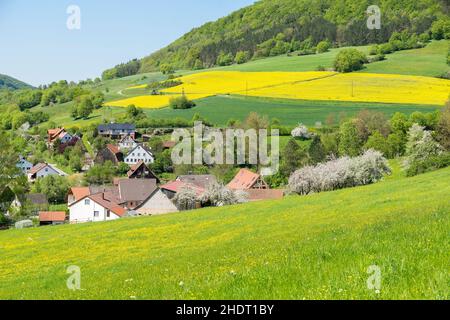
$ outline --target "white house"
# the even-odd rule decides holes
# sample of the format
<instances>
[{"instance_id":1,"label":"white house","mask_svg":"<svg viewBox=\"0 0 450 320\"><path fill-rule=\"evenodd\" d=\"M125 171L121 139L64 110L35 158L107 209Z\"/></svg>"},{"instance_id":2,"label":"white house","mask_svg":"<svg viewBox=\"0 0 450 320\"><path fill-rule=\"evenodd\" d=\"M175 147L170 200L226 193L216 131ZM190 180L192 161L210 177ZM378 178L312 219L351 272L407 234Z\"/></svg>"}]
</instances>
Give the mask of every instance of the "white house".
<instances>
[{"instance_id":1,"label":"white house","mask_svg":"<svg viewBox=\"0 0 450 320\"><path fill-rule=\"evenodd\" d=\"M55 167L49 164L45 163L40 163L28 170L28 180L33 181L40 178L43 178L50 175L54 175L67 176L67 174Z\"/></svg>"},{"instance_id":2,"label":"white house","mask_svg":"<svg viewBox=\"0 0 450 320\"><path fill-rule=\"evenodd\" d=\"M144 146L140 145L139 145L133 149L129 153L125 158L123 161L129 165L133 165L138 163L141 161L145 163L146 164L150 164L154 162L154 157L150 150Z\"/></svg>"},{"instance_id":3,"label":"white house","mask_svg":"<svg viewBox=\"0 0 450 320\"><path fill-rule=\"evenodd\" d=\"M33 165L31 162L27 161L24 157L20 156L19 161L16 165L21 171L25 174L32 169Z\"/></svg>"},{"instance_id":4,"label":"white house","mask_svg":"<svg viewBox=\"0 0 450 320\"><path fill-rule=\"evenodd\" d=\"M126 136L125 135L119 143L119 146L120 150L131 150L135 149L138 145L138 143L129 135Z\"/></svg>"},{"instance_id":5,"label":"white house","mask_svg":"<svg viewBox=\"0 0 450 320\"><path fill-rule=\"evenodd\" d=\"M174 203L173 203L159 188L153 192L142 204L134 210L140 215L158 215L171 213L178 212L178 210Z\"/></svg>"},{"instance_id":6,"label":"white house","mask_svg":"<svg viewBox=\"0 0 450 320\"><path fill-rule=\"evenodd\" d=\"M119 206L114 202L109 200L105 198L105 193L98 193L100 194L90 195L85 197L69 205L70 215L70 223L74 224L79 223L109 221L118 219L124 216L127 212L125 209Z\"/></svg>"},{"instance_id":7,"label":"white house","mask_svg":"<svg viewBox=\"0 0 450 320\"><path fill-rule=\"evenodd\" d=\"M73 139L73 137L70 133L66 132L64 132L60 134L59 137L61 144L65 144L69 142Z\"/></svg>"}]
</instances>

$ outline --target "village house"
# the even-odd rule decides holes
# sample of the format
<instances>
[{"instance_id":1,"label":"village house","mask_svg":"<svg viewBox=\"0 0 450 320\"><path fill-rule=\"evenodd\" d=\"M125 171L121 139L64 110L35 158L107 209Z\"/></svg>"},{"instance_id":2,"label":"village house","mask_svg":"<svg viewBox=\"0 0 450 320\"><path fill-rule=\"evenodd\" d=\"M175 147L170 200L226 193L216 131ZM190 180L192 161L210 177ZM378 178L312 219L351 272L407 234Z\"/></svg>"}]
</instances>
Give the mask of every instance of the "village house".
<instances>
[{"instance_id":1,"label":"village house","mask_svg":"<svg viewBox=\"0 0 450 320\"><path fill-rule=\"evenodd\" d=\"M142 145L138 145L136 148L132 149L129 153L125 158L124 162L129 165L137 164L138 163L142 161L146 164L149 164L154 162L154 157L151 151L146 147Z\"/></svg>"},{"instance_id":2,"label":"village house","mask_svg":"<svg viewBox=\"0 0 450 320\"><path fill-rule=\"evenodd\" d=\"M176 178L176 181L180 181L189 184L196 186L202 189L207 189L209 185L216 183L217 183L217 178L213 175L181 175Z\"/></svg>"},{"instance_id":3,"label":"village house","mask_svg":"<svg viewBox=\"0 0 450 320\"><path fill-rule=\"evenodd\" d=\"M32 167L28 172L28 177L29 181L34 181L40 178L44 178L44 177L52 175L67 176L67 174L62 171L54 166L46 163L40 163Z\"/></svg>"},{"instance_id":4,"label":"village house","mask_svg":"<svg viewBox=\"0 0 450 320\"><path fill-rule=\"evenodd\" d=\"M131 150L137 147L138 145L138 144L130 135L126 135L120 140L119 145L119 149L122 150Z\"/></svg>"},{"instance_id":5,"label":"village house","mask_svg":"<svg viewBox=\"0 0 450 320\"><path fill-rule=\"evenodd\" d=\"M27 174L27 173L33 166L33 164L25 159L23 156L20 156L19 161L16 165L22 172L23 174Z\"/></svg>"},{"instance_id":6,"label":"village house","mask_svg":"<svg viewBox=\"0 0 450 320\"><path fill-rule=\"evenodd\" d=\"M238 190L261 189L269 189L269 187L265 181L262 175L253 172L247 169L241 169L234 178L227 186L230 190Z\"/></svg>"},{"instance_id":7,"label":"village house","mask_svg":"<svg viewBox=\"0 0 450 320\"><path fill-rule=\"evenodd\" d=\"M58 128L54 129L49 129L47 132L48 138L47 140L48 146L53 146L56 141L59 141L60 145L59 146L59 152L64 152L65 149L69 146L73 146L79 141L79 137L75 135L72 135L69 133L63 128Z\"/></svg>"},{"instance_id":8,"label":"village house","mask_svg":"<svg viewBox=\"0 0 450 320\"><path fill-rule=\"evenodd\" d=\"M134 140L136 137L136 129L135 125L131 124L120 124L113 123L109 124L105 124L99 125L97 129L100 136L106 137L114 139L120 139L126 136L131 136Z\"/></svg>"},{"instance_id":9,"label":"village house","mask_svg":"<svg viewBox=\"0 0 450 320\"><path fill-rule=\"evenodd\" d=\"M60 225L65 223L66 221L66 213L62 211L63 212L51 212L41 211L43 212L39 212L39 222L40 226L55 225Z\"/></svg>"},{"instance_id":10,"label":"village house","mask_svg":"<svg viewBox=\"0 0 450 320\"><path fill-rule=\"evenodd\" d=\"M127 210L120 206L118 204L111 200L111 194L108 199L107 193L97 193L99 194L88 195L77 201L70 204L69 206L70 214L69 219L71 224L77 223L81 223L105 221L115 220L125 216Z\"/></svg>"},{"instance_id":11,"label":"village house","mask_svg":"<svg viewBox=\"0 0 450 320\"><path fill-rule=\"evenodd\" d=\"M68 203L70 211L70 223L76 223L102 221L117 219L129 215L153 215L164 214L178 211L176 207L164 193L157 187L157 183L155 179L128 179L116 179L116 185L109 187L89 187L71 188L68 195Z\"/></svg>"},{"instance_id":12,"label":"village house","mask_svg":"<svg viewBox=\"0 0 450 320\"><path fill-rule=\"evenodd\" d=\"M123 154L116 145L108 144L108 145L97 153L96 157L94 162L98 164L103 164L107 161L111 161L114 165L118 165L121 162L123 162L124 158Z\"/></svg>"},{"instance_id":13,"label":"village house","mask_svg":"<svg viewBox=\"0 0 450 320\"><path fill-rule=\"evenodd\" d=\"M154 179L159 183L160 183L160 179L153 173L143 161L140 161L140 162L136 164L131 166L129 171L128 171L127 175L129 179Z\"/></svg>"},{"instance_id":14,"label":"village house","mask_svg":"<svg viewBox=\"0 0 450 320\"><path fill-rule=\"evenodd\" d=\"M166 150L174 148L176 146L177 142L173 141L164 141L163 144L163 149Z\"/></svg>"}]
</instances>

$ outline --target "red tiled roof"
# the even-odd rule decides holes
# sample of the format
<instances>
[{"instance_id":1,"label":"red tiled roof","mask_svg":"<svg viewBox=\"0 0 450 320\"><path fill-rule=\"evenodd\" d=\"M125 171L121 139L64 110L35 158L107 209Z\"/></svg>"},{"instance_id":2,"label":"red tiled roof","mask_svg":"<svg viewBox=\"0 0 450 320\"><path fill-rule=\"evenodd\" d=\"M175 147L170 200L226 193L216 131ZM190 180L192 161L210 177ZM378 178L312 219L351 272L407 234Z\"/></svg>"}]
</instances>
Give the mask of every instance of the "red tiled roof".
<instances>
[{"instance_id":1,"label":"red tiled roof","mask_svg":"<svg viewBox=\"0 0 450 320\"><path fill-rule=\"evenodd\" d=\"M108 144L107 147L113 154L117 154L120 153L119 147L111 144Z\"/></svg>"},{"instance_id":2,"label":"red tiled roof","mask_svg":"<svg viewBox=\"0 0 450 320\"><path fill-rule=\"evenodd\" d=\"M202 195L205 191L206 190L202 188L191 184L180 181L172 181L160 187L161 188L172 192L177 193L183 189L184 188L188 188L192 189L197 192L198 195Z\"/></svg>"},{"instance_id":3,"label":"red tiled roof","mask_svg":"<svg viewBox=\"0 0 450 320\"><path fill-rule=\"evenodd\" d=\"M166 148L170 148L168 149L175 147L175 145L178 143L174 141L166 141L164 142L163 143L163 147Z\"/></svg>"},{"instance_id":4,"label":"red tiled roof","mask_svg":"<svg viewBox=\"0 0 450 320\"><path fill-rule=\"evenodd\" d=\"M65 132L65 129L63 128L57 128L53 129L49 129L48 132L49 139L51 142L61 135L61 134Z\"/></svg>"},{"instance_id":5,"label":"red tiled roof","mask_svg":"<svg viewBox=\"0 0 450 320\"><path fill-rule=\"evenodd\" d=\"M39 212L39 220L42 222L64 222L66 218L66 213L64 212Z\"/></svg>"},{"instance_id":6,"label":"red tiled roof","mask_svg":"<svg viewBox=\"0 0 450 320\"><path fill-rule=\"evenodd\" d=\"M32 175L36 174L38 172L47 166L47 164L45 163L38 163L38 164L31 168L29 172L28 173Z\"/></svg>"},{"instance_id":7,"label":"red tiled roof","mask_svg":"<svg viewBox=\"0 0 450 320\"><path fill-rule=\"evenodd\" d=\"M89 187L72 187L71 189L71 193L72 193L75 199L75 201L78 201L83 198L84 198L92 193L91 192Z\"/></svg>"},{"instance_id":8,"label":"red tiled roof","mask_svg":"<svg viewBox=\"0 0 450 320\"><path fill-rule=\"evenodd\" d=\"M233 189L251 189L260 177L260 175L249 170L245 169L241 169L232 181L228 184L228 188Z\"/></svg>"},{"instance_id":9,"label":"red tiled roof","mask_svg":"<svg viewBox=\"0 0 450 320\"><path fill-rule=\"evenodd\" d=\"M104 194L96 194L88 197L100 205L114 213L120 217L124 216L126 212L126 210L125 209L114 202L106 200Z\"/></svg>"}]
</instances>

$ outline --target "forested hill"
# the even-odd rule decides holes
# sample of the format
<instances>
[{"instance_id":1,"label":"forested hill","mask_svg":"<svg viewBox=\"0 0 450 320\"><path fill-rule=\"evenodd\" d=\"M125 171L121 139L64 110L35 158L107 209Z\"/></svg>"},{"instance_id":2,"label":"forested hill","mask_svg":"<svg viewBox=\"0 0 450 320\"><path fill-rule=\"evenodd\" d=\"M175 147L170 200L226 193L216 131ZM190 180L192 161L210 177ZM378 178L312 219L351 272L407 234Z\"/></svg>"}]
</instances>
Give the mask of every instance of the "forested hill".
<instances>
[{"instance_id":1,"label":"forested hill","mask_svg":"<svg viewBox=\"0 0 450 320\"><path fill-rule=\"evenodd\" d=\"M25 88L31 88L31 85L25 83L21 81L6 75L0 74L0 89L11 89L13 90Z\"/></svg>"},{"instance_id":2,"label":"forested hill","mask_svg":"<svg viewBox=\"0 0 450 320\"><path fill-rule=\"evenodd\" d=\"M394 31L405 31L419 35L425 32L430 32L432 25L439 20L448 26L449 0L261 0L250 6L239 10L215 22L211 22L191 31L167 47L156 52L140 61L140 72L147 72L157 70L165 63L177 68L192 68L197 69L210 67L216 65L226 65L230 60L244 62L250 58L277 55L293 51L307 50L326 39L337 45L360 45L387 42ZM366 10L372 4L379 5L382 13L382 30L368 30Z\"/></svg>"}]
</instances>

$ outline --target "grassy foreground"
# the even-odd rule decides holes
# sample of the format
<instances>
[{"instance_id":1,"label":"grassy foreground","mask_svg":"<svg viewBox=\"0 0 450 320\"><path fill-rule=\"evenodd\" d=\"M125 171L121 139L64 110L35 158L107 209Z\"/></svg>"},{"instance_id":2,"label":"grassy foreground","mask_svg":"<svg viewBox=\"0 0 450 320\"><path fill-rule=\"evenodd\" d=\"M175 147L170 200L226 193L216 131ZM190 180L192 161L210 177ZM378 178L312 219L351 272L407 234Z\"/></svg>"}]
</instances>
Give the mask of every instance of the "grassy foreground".
<instances>
[{"instance_id":1,"label":"grassy foreground","mask_svg":"<svg viewBox=\"0 0 450 320\"><path fill-rule=\"evenodd\" d=\"M165 216L121 220L116 222L6 231L0 233L0 299L90 299L94 298L113 299L321 299L448 299L450 245L448 235L450 228L450 205L448 201L450 174L450 168L409 179L397 175L375 185L303 197L293 196L281 201L254 203L241 206L202 210ZM382 289L379 295L367 289L367 268L372 265L380 266L382 274ZM72 265L81 267L81 291L72 292L66 288L66 268Z\"/></svg>"}]
</instances>

